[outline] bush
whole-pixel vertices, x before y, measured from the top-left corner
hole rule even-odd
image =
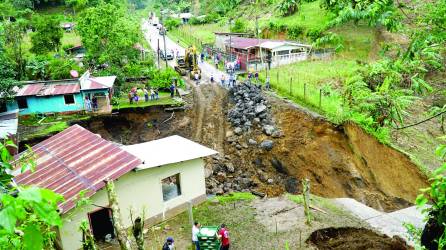
[[[190,17],[188,24],[193,25],[197,25],[204,24],[204,23],[203,19],[195,18],[197,17],[192,17],[191,19]]]
[[[220,19],[220,15],[218,13],[214,12],[212,12],[205,16],[204,21],[203,19],[204,23],[217,23]]]
[[[312,28],[314,29],[309,29],[306,34],[306,36],[313,40],[314,41],[315,41],[319,38],[323,36],[323,32],[322,30],[317,28]]]
[[[53,58],[49,61],[48,65],[48,69],[47,69],[50,80],[70,79],[71,77],[70,72],[71,70],[75,70],[79,72],[81,69],[76,63],[74,60],[65,58]]]
[[[169,30],[171,30],[178,27],[182,24],[182,21],[180,19],[174,18],[168,18],[164,23],[165,27]]]
[[[240,18],[236,20],[234,24],[231,28],[231,32],[237,33],[241,33],[246,32],[247,28],[247,21],[241,18]]]
[[[181,81],[181,77],[176,71],[171,68],[168,68],[164,70],[155,70],[151,72],[152,74],[150,77],[151,80],[147,84],[151,87],[155,87],[163,89],[167,89],[171,85],[172,81],[174,78],[179,79],[178,86],[180,87],[184,87],[184,83],[185,82]]]
[[[287,31],[288,35],[289,38],[293,39],[297,39],[304,34],[305,30],[305,28],[301,26],[296,25],[296,26],[289,27]]]

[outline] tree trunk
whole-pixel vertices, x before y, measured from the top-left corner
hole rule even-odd
[[[123,225],[119,206],[116,193],[115,193],[113,181],[107,180],[105,181],[106,185],[106,188],[108,196],[110,207],[112,209],[113,223],[116,233],[119,244],[120,244],[121,250],[131,250],[131,243],[129,238],[127,232],[126,228]]]
[[[85,221],[84,221],[81,223],[80,230],[82,233],[82,249],[85,250],[97,250],[97,247],[96,247],[94,238],[89,227],[89,224]]]

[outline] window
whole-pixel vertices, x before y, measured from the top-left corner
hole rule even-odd
[[[2,112],[6,112],[7,110],[6,103],[5,102],[1,102],[0,105],[0,114]]]
[[[25,98],[18,98],[17,100],[18,108],[20,109],[24,109],[28,108],[28,106],[27,99]]]
[[[74,95],[64,95],[64,100],[66,105],[75,104],[75,102]]]
[[[172,199],[181,195],[180,178],[180,174],[176,174],[166,178],[161,181],[163,196],[163,201],[167,201]]]

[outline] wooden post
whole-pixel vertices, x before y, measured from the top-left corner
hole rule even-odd
[[[290,96],[294,96],[292,94],[292,77],[290,77],[290,87],[289,85],[290,89],[289,88],[290,91]]]
[[[306,218],[306,224],[309,225],[311,224],[311,220],[310,205],[310,184],[308,179],[303,179],[302,181],[303,191],[302,191],[304,207],[304,211]]]
[[[320,89],[319,94],[319,108],[321,108],[322,94],[322,89]]]
[[[127,229],[124,227],[121,216],[120,209],[116,193],[114,189],[114,185],[113,181],[107,180],[105,180],[106,185],[106,189],[110,206],[110,207],[112,211],[113,222],[117,237],[121,250],[131,250],[131,243],[127,233]]]
[[[157,44],[158,44],[157,49],[157,57],[158,65],[158,69],[160,69],[160,50],[159,39],[158,37]]]
[[[306,83],[304,83],[304,100],[306,100]]]
[[[190,201],[188,201],[188,209],[189,221],[192,227],[194,224],[193,211],[192,207],[193,208],[192,202]]]
[[[277,86],[279,86],[279,72],[277,70]]]

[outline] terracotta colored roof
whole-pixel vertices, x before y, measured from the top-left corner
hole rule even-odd
[[[43,96],[58,95],[78,93],[80,92],[80,84],[76,81],[71,81],[67,83],[42,83],[28,84],[21,87],[18,92],[16,96],[33,96],[31,95],[39,96]]]
[[[256,38],[232,37],[230,40],[229,37],[226,41],[229,45],[229,41],[231,40],[231,47],[233,48],[242,49],[246,49],[257,46],[261,43],[269,40],[261,39],[260,40]]]
[[[34,172],[27,171],[14,177],[15,182],[20,185],[34,185],[43,188],[49,189],[64,196],[65,201],[58,206],[64,214],[75,206],[77,196],[80,191],[86,190],[86,197],[89,197],[105,186],[104,180],[108,179],[113,180],[118,178],[137,167],[141,164],[141,160],[110,142],[103,139],[78,125],[74,125],[42,142],[32,147],[32,149],[37,158],[36,162],[37,166]]]

